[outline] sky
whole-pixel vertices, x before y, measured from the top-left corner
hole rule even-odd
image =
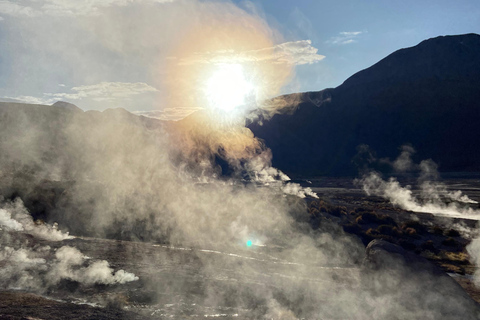
[[[198,94],[207,78],[208,70],[228,60],[247,65],[250,71],[255,69],[256,86],[265,88],[255,93],[263,99],[294,92],[317,91],[338,86],[353,74],[372,65],[396,50],[413,46],[426,39],[442,35],[480,33],[480,0],[447,1],[443,0],[403,1],[375,0],[368,1],[348,0],[325,1],[301,0],[204,1],[194,0],[0,0],[0,100],[45,104],[51,104],[60,100],[70,102],[85,110],[100,110],[121,107],[135,113],[166,119],[179,119],[192,112],[202,108],[203,103]]]

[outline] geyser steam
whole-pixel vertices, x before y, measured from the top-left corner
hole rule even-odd
[[[418,165],[412,162],[411,155],[416,151],[410,146],[402,146],[402,152],[396,160],[390,163],[387,159],[380,159],[385,164],[391,164],[395,171],[400,173],[414,171],[419,171],[418,183],[419,189],[416,195],[409,184],[403,188],[396,177],[391,177],[387,180],[383,179],[380,173],[373,171],[364,174],[361,179],[356,179],[356,183],[362,186],[367,195],[373,195],[380,196],[388,200],[394,205],[398,206],[403,209],[418,212],[422,212],[454,217],[480,220],[480,210],[472,208],[468,205],[479,203],[471,199],[459,190],[448,190],[446,185],[438,181],[439,174],[437,170],[437,166],[431,159],[421,161]]]
[[[63,246],[54,251],[47,247],[25,247],[24,241],[17,241],[20,232],[30,233],[25,224],[12,222],[18,216],[1,211],[0,222],[12,230],[2,234],[2,285],[31,288],[28,281],[36,279],[35,287],[43,288],[66,278],[89,285],[143,282],[154,294],[152,299],[159,304],[176,303],[201,305],[218,310],[239,310],[251,318],[316,319],[441,319],[462,314],[463,319],[479,319],[470,302],[459,296],[445,296],[430,287],[418,289],[418,283],[435,283],[435,277],[421,273],[413,275],[399,266],[393,274],[388,269],[373,280],[362,276],[361,262],[364,257],[364,248],[358,239],[345,234],[339,226],[326,218],[316,230],[310,229],[305,200],[299,198],[314,194],[294,184],[287,184],[288,177],[270,165],[272,154],[245,126],[244,115],[232,117],[211,111],[196,114],[178,123],[160,123],[132,115],[124,110],[107,110],[103,112],[85,112],[52,106],[7,105],[0,107],[0,192],[7,199],[20,197],[33,208],[39,203],[45,206],[33,215],[43,214],[48,223],[58,221],[60,229],[76,235],[155,242],[157,247],[147,246],[150,253],[164,244],[169,250],[160,262],[148,254],[139,259],[135,252],[122,252],[122,259],[154,268],[151,278],[141,279],[148,274],[112,269],[104,259],[85,264],[88,259],[73,246]],[[227,64],[241,64],[246,81],[255,84],[252,94],[256,103],[276,94],[291,75],[290,59],[277,53],[290,47],[275,46],[281,37],[257,15],[248,13],[228,2],[177,1],[167,9],[178,8],[178,17],[190,14],[197,19],[183,19],[189,26],[175,34],[181,39],[172,48],[166,75],[170,107],[207,107],[208,98],[203,89],[215,67]],[[93,33],[111,52],[135,56],[138,48],[130,45],[130,37],[140,37],[146,44],[156,34],[142,24],[129,23],[113,15],[95,23],[111,23]],[[232,171],[230,177],[219,177],[218,158],[228,163]],[[181,266],[168,274],[151,261],[168,266]],[[130,28],[146,32],[131,35]],[[187,256],[176,253],[177,249],[192,254]],[[153,21],[162,20],[145,12]],[[174,315],[184,317],[182,309]],[[310,45],[303,42],[292,45]]]

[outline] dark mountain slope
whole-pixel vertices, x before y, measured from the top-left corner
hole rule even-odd
[[[417,151],[416,158],[421,159],[431,158],[439,164],[442,171],[480,171],[480,125],[480,36],[475,34],[444,36],[423,41],[417,46],[397,51],[371,67],[359,72],[348,79],[339,87],[322,91],[301,94],[301,101],[294,115],[276,115],[262,126],[254,123],[249,126],[255,135],[263,139],[273,152],[273,165],[293,175],[329,174],[334,175],[355,174],[356,170],[352,160],[357,152],[357,146],[367,144],[381,157],[396,157],[400,146],[407,143],[413,145]]]

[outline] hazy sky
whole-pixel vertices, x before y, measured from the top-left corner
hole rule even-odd
[[[177,118],[198,107],[191,101],[191,108],[177,109],[167,97],[170,93],[171,65],[189,64],[172,53],[182,46],[184,55],[208,60],[212,64],[212,52],[197,52],[199,46],[189,46],[184,43],[192,30],[203,29],[222,31],[229,22],[235,20],[244,29],[261,27],[263,34],[267,34],[271,43],[269,57],[265,56],[265,48],[251,46],[248,52],[241,52],[242,59],[264,61],[275,64],[289,64],[296,74],[277,93],[286,93],[304,91],[315,91],[337,86],[354,73],[368,67],[398,49],[415,45],[425,39],[441,35],[480,33],[480,0],[452,1],[441,0],[403,1],[375,0],[366,1],[350,0],[309,1],[305,0],[202,1],[188,0],[93,0],[89,1],[65,0],[0,0],[0,98],[50,104],[58,100],[69,101],[84,109],[104,109],[114,107],[123,107],[131,111],[149,111],[154,115],[164,118]]]

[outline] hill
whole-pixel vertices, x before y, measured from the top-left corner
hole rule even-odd
[[[369,68],[355,74],[338,87],[317,92],[297,94],[298,105],[294,114],[277,114],[268,121],[250,124],[249,128],[271,148],[273,153],[273,165],[291,175],[349,175],[357,173],[356,163],[352,162],[360,145],[367,145],[381,157],[397,157],[401,145],[410,144],[417,150],[416,157],[420,159],[432,159],[438,163],[441,171],[480,171],[480,149],[477,144],[480,139],[480,34],[467,34],[454,36],[443,36],[425,40],[414,47],[398,50]],[[287,100],[296,100],[291,96],[286,96]]]

